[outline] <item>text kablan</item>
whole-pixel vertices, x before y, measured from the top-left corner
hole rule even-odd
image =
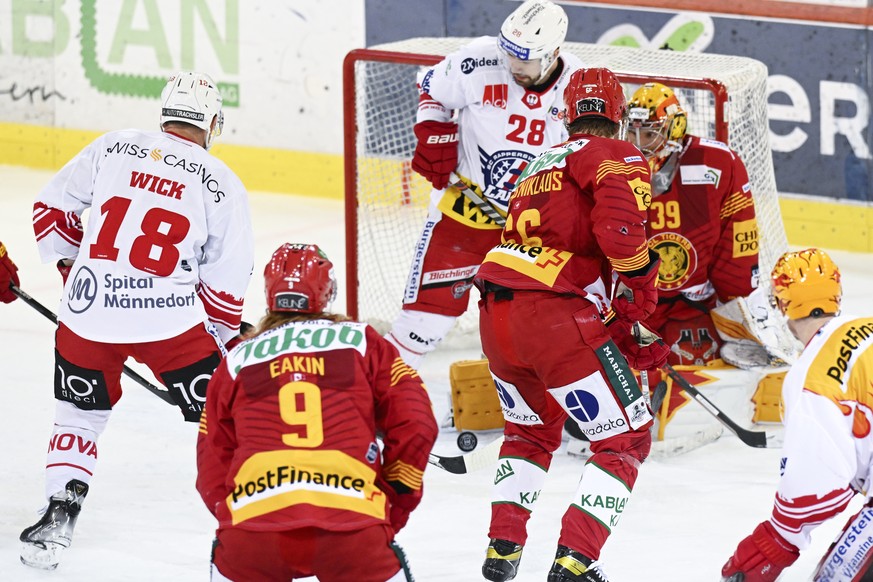
[[[847,371],[850,361],[859,347],[873,335],[873,324],[866,323],[857,327],[852,325],[844,334],[838,356],[834,365],[828,368],[827,375],[842,385],[843,381],[843,373]]]
[[[255,480],[251,480],[237,485],[231,494],[233,502],[237,503],[242,496],[251,497],[269,490],[300,484],[312,484],[344,491],[354,491],[360,493],[364,490],[366,483],[362,478],[334,473],[324,473],[320,471],[310,471],[291,466],[278,466],[273,470],[269,470]]]

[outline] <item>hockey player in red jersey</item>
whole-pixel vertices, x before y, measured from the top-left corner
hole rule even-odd
[[[258,325],[255,335],[230,352],[210,381],[198,442],[198,489],[206,505],[219,521],[213,558],[213,581],[291,580],[314,575],[323,582],[342,581],[378,582],[411,580],[401,549],[392,541],[422,498],[422,475],[438,432],[428,397],[419,375],[402,361],[396,349],[369,326],[326,311],[337,290],[332,265],[316,245],[285,244],[274,253],[264,272],[268,312]]]
[[[721,570],[723,582],[774,582],[786,568],[797,560],[801,551],[809,547],[813,528],[842,513],[856,495],[863,495],[864,507],[850,518],[809,579],[815,582],[860,582],[873,580],[873,508],[869,482],[873,474],[871,425],[873,421],[873,317],[840,315],[842,293],[839,270],[828,255],[819,248],[784,253],[774,266],[771,276],[773,295],[777,307],[788,320],[788,328],[806,348],[785,377],[782,393],[785,407],[783,456],[780,463],[780,476],[771,516],[756,526],[752,533],[741,541]]]
[[[511,197],[502,242],[488,252],[475,280],[483,295],[479,304],[481,342],[498,390],[506,423],[495,485],[488,548],[482,571],[487,580],[504,581],[515,577],[526,538],[526,524],[544,482],[554,451],[560,446],[563,425],[569,414],[591,441],[592,453],[572,502],[564,516],[555,559],[547,578],[551,582],[602,582],[607,579],[598,561],[604,543],[617,524],[651,445],[652,416],[629,365],[645,368],[662,365],[667,349],[654,344],[641,348],[634,339],[631,327],[652,314],[658,297],[655,282],[660,261],[646,245],[645,224],[650,198],[649,168],[639,151],[622,139],[627,109],[622,87],[610,70],[594,68],[574,72],[564,93],[569,140],[546,151],[528,165]],[[619,290],[612,302],[614,279]]]
[[[501,227],[453,185],[452,172],[499,213],[505,215],[509,198],[524,168],[541,152],[568,137],[561,116],[563,90],[571,73],[582,65],[576,56],[559,50],[567,33],[568,19],[563,9],[549,0],[526,0],[505,20],[497,37],[481,37],[459,49],[428,70],[419,78],[420,100],[414,131],[418,140],[411,166],[433,185],[428,215],[416,248],[420,250],[413,263],[404,292],[402,309],[386,337],[398,348],[406,363],[418,369],[425,355],[436,348],[468,306],[472,280],[486,252],[499,242]]]
[[[672,364],[703,365],[718,358],[721,343],[710,313],[715,304],[750,294],[758,284],[758,232],[753,199],[746,168],[735,152],[723,143],[687,134],[687,118],[673,90],[661,83],[645,83],[628,100],[630,124],[627,136],[645,154],[652,171],[652,199],[647,226],[649,245],[661,258],[657,281],[659,294],[658,305],[648,322],[672,350],[669,360]]]
[[[49,504],[41,520],[21,533],[23,563],[40,568],[56,568],[62,550],[70,545],[73,529],[98,458],[97,441],[122,393],[120,375],[129,356],[148,366],[169,392],[186,421],[198,422],[203,405],[207,380],[222,357],[223,343],[233,341],[240,327],[243,299],[253,269],[253,237],[246,191],[235,173],[207,151],[223,126],[222,98],[214,82],[204,73],[181,72],[170,78],[161,95],[160,131],[125,130],[110,132],[96,139],[64,166],[35,199],[33,221],[39,252],[44,262],[57,263],[64,282],[55,347],[55,421],[48,448],[45,491]],[[87,209],[87,224],[83,227],[80,218]]]

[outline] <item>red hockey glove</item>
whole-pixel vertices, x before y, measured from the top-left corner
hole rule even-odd
[[[758,525],[752,534],[741,541],[733,555],[722,568],[722,582],[775,582],[782,570],[795,562],[799,556],[799,552],[797,548],[782,538],[775,530],[768,520]]]
[[[435,189],[443,189],[448,185],[450,174],[457,168],[458,154],[458,126],[451,122],[424,121],[414,125],[414,132],[418,141],[411,164],[412,169],[430,181]]]
[[[647,319],[656,309],[658,298],[658,293],[656,285],[660,260],[654,251],[649,250],[650,262],[648,266],[643,269],[629,273],[618,273],[619,280],[618,291],[612,302],[612,307],[618,317],[627,321],[633,322]]]
[[[381,477],[377,479],[377,485],[386,495],[390,504],[388,519],[395,533],[399,532],[406,524],[409,518],[410,513],[417,507],[421,500],[422,496],[422,490],[413,490],[402,483],[398,481],[384,481]]]
[[[640,341],[634,334],[632,330],[634,324],[621,319],[615,318],[607,327],[613,340],[632,368],[646,371],[659,368],[665,364],[670,352],[669,347],[649,329],[641,324],[638,325],[659,341]]]
[[[4,303],[10,303],[18,297],[10,290],[10,285],[13,284],[17,287],[20,285],[19,278],[17,274],[17,267],[9,257],[6,249],[4,245],[0,242],[0,300]]]
[[[73,263],[73,259],[62,259],[57,262],[57,268],[62,277],[63,284],[66,285],[67,280],[72,268]]]

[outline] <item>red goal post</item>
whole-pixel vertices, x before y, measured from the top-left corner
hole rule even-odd
[[[415,147],[414,125],[418,99],[416,74],[468,42],[471,38],[419,38],[351,51],[345,59],[343,72],[346,258],[346,299],[348,315],[368,322],[385,332],[401,307],[403,291],[416,251],[415,246],[424,225],[431,185],[408,167]],[[766,96],[767,68],[762,62],[744,57],[629,48],[566,42],[561,49],[576,54],[586,66],[607,66],[619,76],[628,98],[642,82],[659,81],[674,89],[687,112],[689,133],[725,142],[738,152],[748,169],[758,216],[762,282],[781,253],[788,247],[780,212],[769,143]],[[477,309],[469,309],[452,335],[457,340],[476,330]]]

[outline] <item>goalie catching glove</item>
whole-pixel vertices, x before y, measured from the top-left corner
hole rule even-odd
[[[5,246],[0,242],[0,302],[7,303],[14,301],[17,297],[10,288],[13,283],[17,288],[20,284],[17,272],[17,267],[9,257]]]
[[[767,520],[758,525],[752,534],[741,541],[734,553],[722,569],[722,582],[774,582],[779,576],[783,569],[794,563],[799,558],[799,552],[797,548],[782,538]]]
[[[418,141],[411,164],[412,169],[424,177],[437,189],[445,189],[449,183],[451,173],[456,169],[458,161],[458,126],[451,122],[423,121],[414,125],[414,132]]]
[[[649,265],[635,271],[618,272],[618,288],[615,297],[612,302],[612,308],[619,318],[629,322],[641,321],[646,319],[656,310],[658,299],[658,293],[656,285],[660,260],[656,252],[649,249]]]

